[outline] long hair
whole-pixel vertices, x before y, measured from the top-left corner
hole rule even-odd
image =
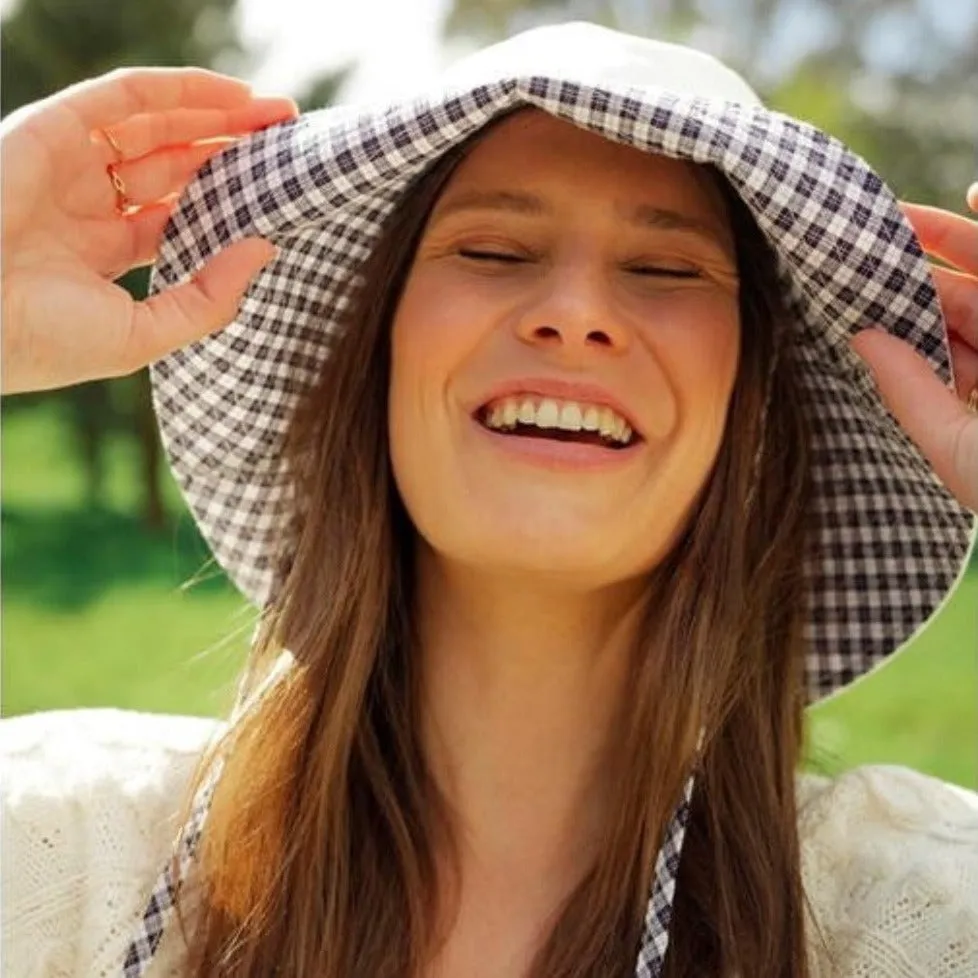
[[[220,770],[195,865],[185,881],[181,906],[191,974],[205,978],[419,978],[446,936],[453,909],[437,891],[436,854],[448,853],[457,874],[458,856],[451,818],[421,751],[417,642],[412,623],[414,530],[397,494],[388,457],[387,412],[392,317],[430,210],[474,140],[470,138],[421,175],[390,216],[364,267],[317,385],[304,396],[289,429],[286,452],[296,502],[290,548],[241,685],[249,704],[201,762],[192,788]],[[683,534],[650,576],[648,622],[632,649],[612,780],[616,818],[608,825],[597,859],[566,899],[532,963],[529,978],[623,978],[633,973],[657,851],[693,764],[697,777],[679,876],[665,973],[670,978],[749,976],[804,978],[808,971],[794,779],[802,745],[804,576],[809,486],[808,436],[773,254],[737,194],[716,174],[739,248],[741,355],[724,436],[713,471]],[[268,676],[286,649],[290,663],[272,683]]]

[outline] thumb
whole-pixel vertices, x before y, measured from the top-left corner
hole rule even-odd
[[[861,332],[851,342],[853,349],[867,364],[873,375],[885,404],[934,469],[941,481],[969,509],[978,510],[978,417],[972,415],[954,393],[941,382],[928,363],[910,344],[881,330],[869,329]]]
[[[270,242],[261,238],[247,238],[227,247],[214,256],[195,274],[190,282],[168,289],[135,305],[126,359],[140,367],[203,337],[228,324],[234,317],[249,285],[258,272],[277,256],[279,250]]]

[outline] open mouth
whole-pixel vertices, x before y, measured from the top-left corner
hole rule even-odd
[[[475,412],[475,419],[485,428],[497,434],[515,437],[532,438],[589,445],[618,452],[640,441],[640,437],[622,417],[608,407],[527,397],[523,398],[508,398],[482,406]]]

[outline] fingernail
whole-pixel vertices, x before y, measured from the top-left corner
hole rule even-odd
[[[279,109],[286,108],[298,111],[298,106],[293,98],[285,95],[265,94],[255,94],[253,97],[253,106],[272,107]]]
[[[864,327],[849,337],[850,346],[854,341],[865,334],[869,334],[871,335],[877,333],[884,334],[888,332],[883,327],[876,324]]]

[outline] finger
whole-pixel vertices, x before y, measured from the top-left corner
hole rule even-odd
[[[105,278],[114,281],[133,268],[144,266],[156,260],[163,233],[167,223],[179,204],[181,194],[175,193],[129,213],[121,219],[122,233],[117,236],[110,252],[99,257],[97,272]]]
[[[884,402],[951,492],[968,508],[978,510],[978,416],[970,414],[954,393],[944,386],[925,360],[907,343],[880,330],[870,329],[861,332],[852,341],[853,349],[866,361],[875,379]]]
[[[258,271],[275,257],[276,251],[272,243],[260,238],[248,238],[224,249],[210,260],[188,283],[173,287],[135,305],[125,359],[135,370],[226,325],[233,319],[248,286]]]
[[[117,69],[101,76],[76,83],[53,98],[77,117],[89,132],[94,129],[113,125],[139,113],[163,112],[180,108],[211,108],[230,109],[240,107],[252,97],[250,85],[242,80],[201,68],[138,67]]]
[[[966,343],[978,350],[978,278],[946,268],[932,266],[931,271],[936,283],[941,307],[950,332],[959,336]]]
[[[969,188],[966,195],[966,200],[969,207],[972,211],[978,212],[978,182],[974,182]]]
[[[956,391],[959,399],[967,403],[972,391],[978,387],[978,352],[970,346],[959,341],[952,336],[949,341]]]
[[[206,161],[233,143],[234,139],[208,141],[191,146],[169,148],[138,160],[96,168],[96,172],[67,186],[61,196],[62,206],[66,213],[84,219],[108,220],[115,222],[132,214],[132,209],[121,215],[117,211],[118,198],[113,173],[123,184],[125,196],[133,207],[147,206],[173,193],[182,191],[189,180]],[[100,239],[93,254],[95,258],[111,262],[122,258],[123,253],[114,248],[106,249]],[[84,234],[79,246],[84,248]]]
[[[229,109],[176,109],[169,112],[137,115],[111,129],[111,133],[120,149],[123,159],[130,161],[166,147],[231,136],[239,136],[296,116],[299,110],[292,99],[281,97],[262,97],[253,99],[244,105]]]
[[[978,223],[967,218],[936,207],[900,202],[901,208],[912,224],[924,251],[942,259],[959,268],[978,275]]]
[[[109,127],[134,115],[185,108],[230,110],[241,107],[251,99],[250,85],[240,80],[201,68],[145,68],[120,69],[75,84],[47,98],[24,106],[6,116],[2,123],[7,130],[19,130],[18,139],[34,142],[40,149],[40,165],[49,166],[53,174],[61,176],[73,171],[76,154],[83,154],[91,146],[93,130]],[[106,163],[116,160],[114,153],[106,157]]]
[[[127,196],[138,205],[150,204],[184,188],[191,178],[210,158],[234,143],[234,139],[223,139],[191,146],[167,148],[138,160],[113,167],[124,182]],[[114,207],[116,198],[113,184],[107,179],[98,183],[97,188],[102,212],[110,206]]]

